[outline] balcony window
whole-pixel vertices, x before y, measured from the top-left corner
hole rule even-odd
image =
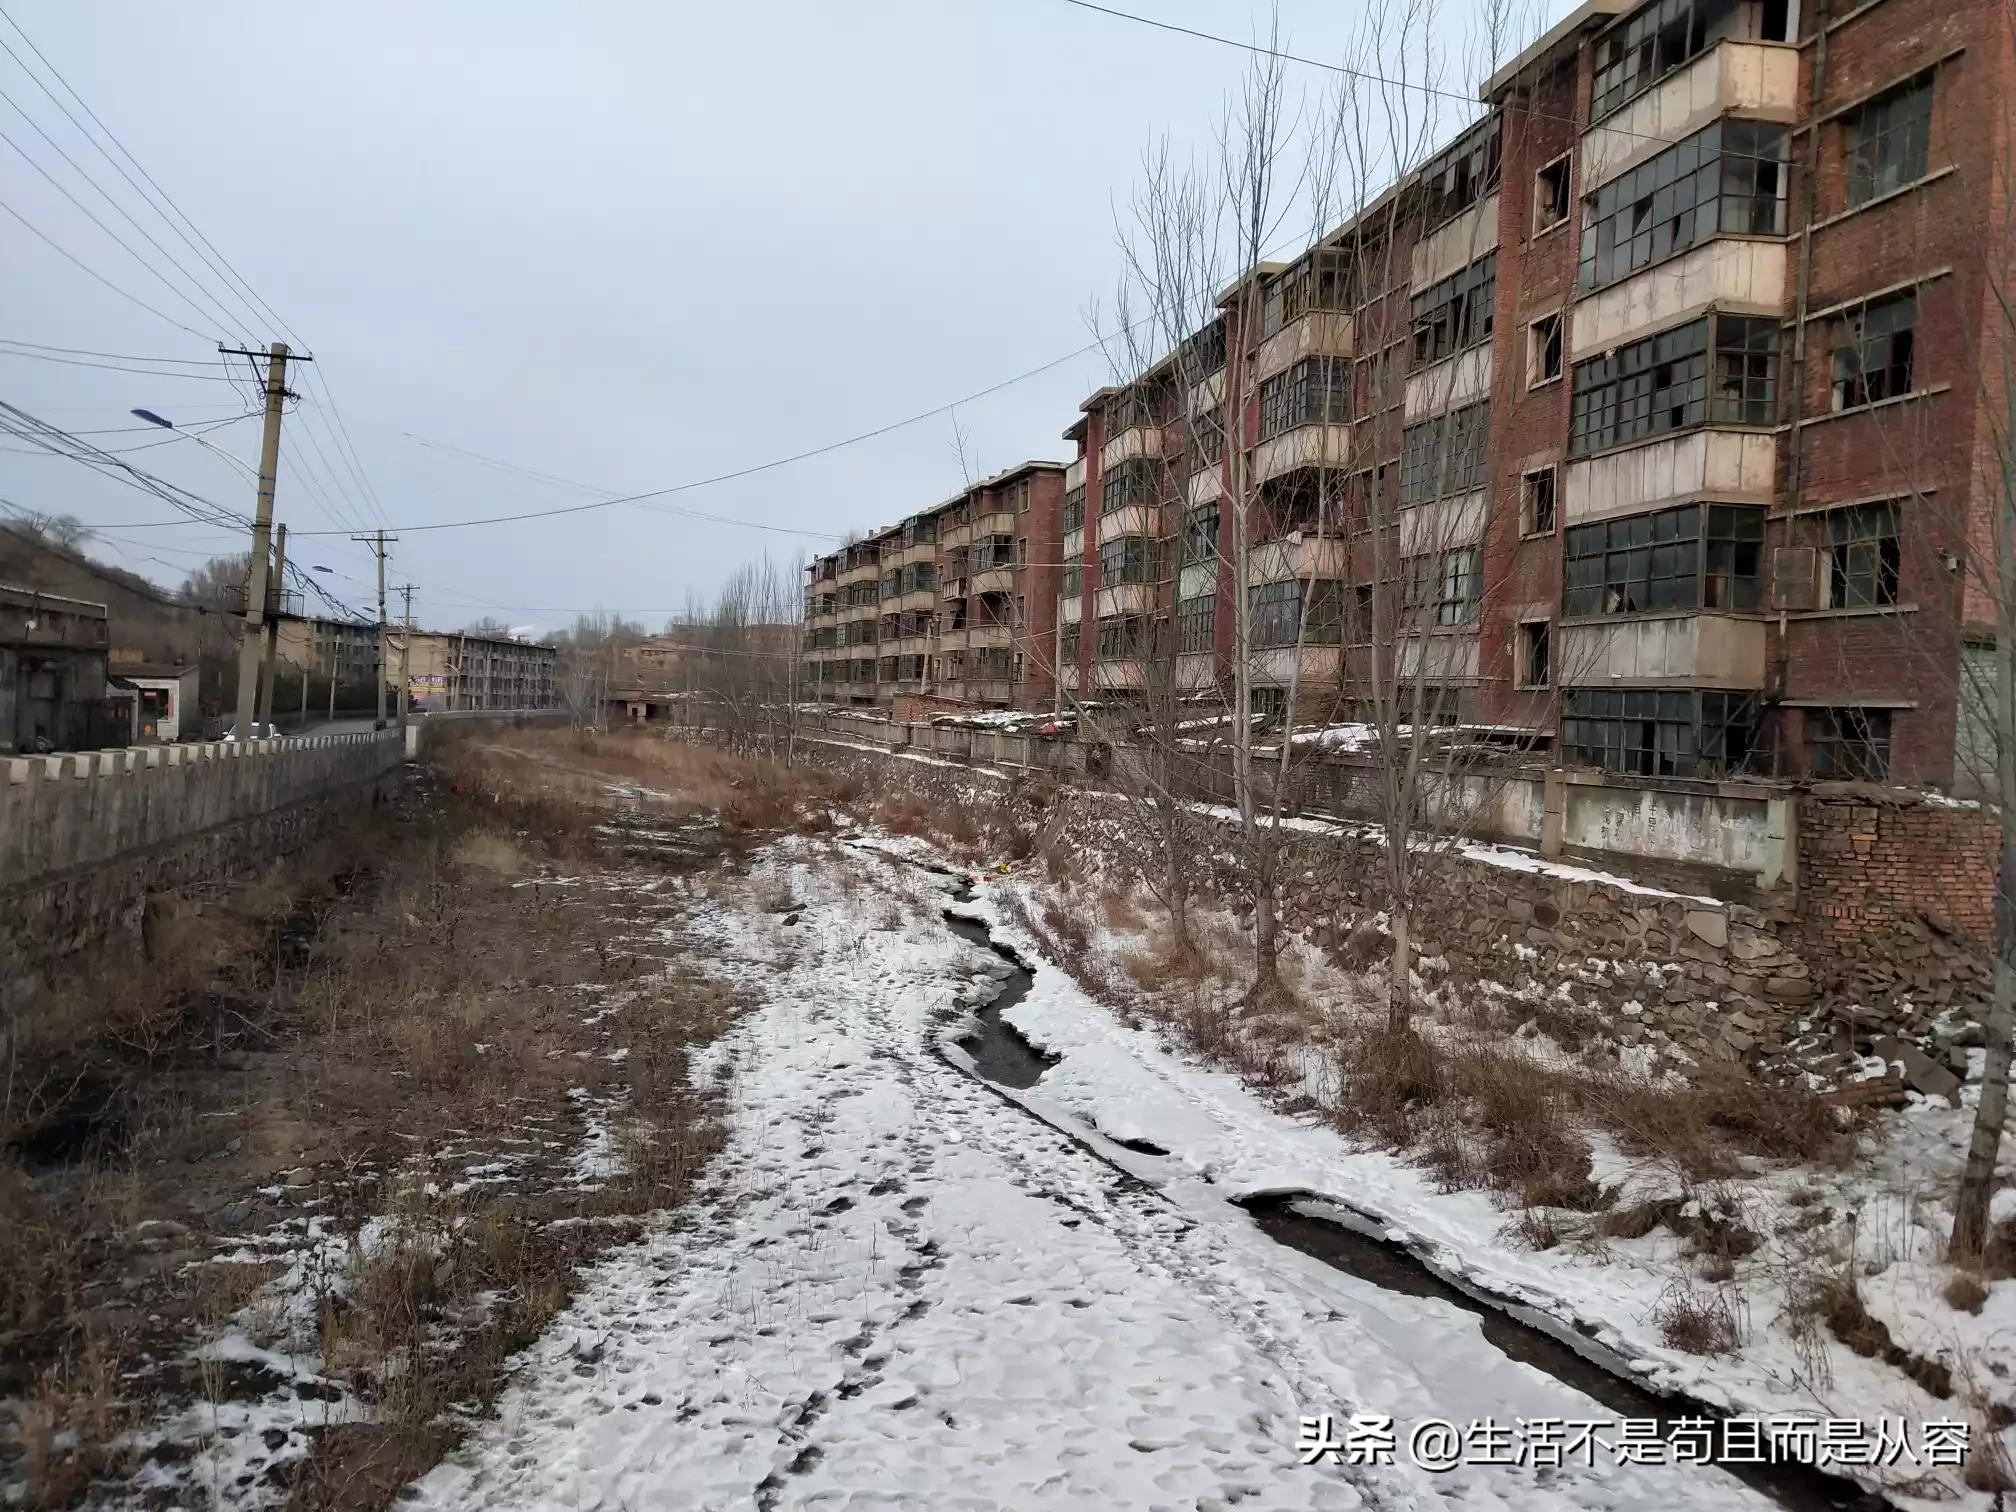
[[[1083,569],[1082,564],[1074,562],[1066,565],[1062,570],[1060,597],[1067,600],[1079,598],[1082,593],[1082,585]]]
[[[1893,501],[1834,510],[1826,514],[1826,586],[1822,604],[1830,608],[1860,608],[1889,606],[1898,603],[1901,560],[1897,506]]]
[[[1059,656],[1061,665],[1075,666],[1078,659],[1081,625],[1075,621],[1061,627],[1059,634]]]
[[[1305,425],[1348,422],[1351,415],[1351,365],[1348,359],[1337,357],[1308,358],[1262,383],[1259,398],[1259,437],[1263,442],[1288,430]]]
[[[1062,511],[1062,530],[1066,535],[1083,527],[1085,515],[1086,488],[1082,483],[1065,492]]]
[[[1344,624],[1344,584],[1320,578],[1312,583],[1300,580],[1257,585],[1249,590],[1250,637],[1253,647],[1260,648],[1341,644]]]
[[[1029,510],[1031,498],[1031,481],[1026,477],[1006,486],[1001,492],[999,508],[1016,513],[1023,513]]]
[[[1866,102],[1843,117],[1846,158],[1846,197],[1849,207],[1860,205],[1923,178],[1928,169],[1934,75],[1928,71]]]
[[[1761,756],[1758,702],[1751,694],[1644,689],[1570,689],[1562,693],[1561,745],[1565,762],[1646,776],[1713,777],[1751,770]]]
[[[1726,38],[1785,41],[1788,34],[1787,0],[1656,0],[1617,25],[1597,40],[1591,106],[1591,122],[1601,119],[1688,63],[1716,42]]]
[[[1213,408],[1200,413],[1193,418],[1188,428],[1193,472],[1217,469],[1222,463],[1225,441],[1224,417],[1222,408]]]
[[[1193,508],[1186,513],[1181,539],[1181,566],[1213,562],[1217,559],[1221,510],[1216,500]]]
[[[1418,178],[1426,201],[1424,223],[1431,229],[1463,212],[1498,188],[1501,156],[1500,121],[1496,114],[1426,166]]]
[[[1564,545],[1564,614],[1579,617],[1695,609],[1754,610],[1759,605],[1766,511],[1741,505],[1689,505],[1569,528]]]
[[[1842,707],[1807,709],[1804,718],[1809,770],[1812,777],[1827,780],[1883,782],[1889,775],[1893,716],[1888,708]]]
[[[1489,429],[1489,403],[1479,403],[1405,428],[1401,460],[1400,501],[1403,505],[1466,492],[1482,486],[1486,478]]]
[[[1100,581],[1102,586],[1153,581],[1153,542],[1146,536],[1121,536],[1103,543],[1100,549]]]
[[[1493,331],[1497,255],[1495,250],[1413,296],[1411,303],[1414,359],[1417,365],[1431,363],[1489,339]]]
[[[1349,311],[1352,307],[1352,283],[1348,252],[1337,249],[1319,249],[1268,283],[1263,304],[1262,335],[1267,338],[1312,310]],[[1220,366],[1223,359],[1221,334]]]
[[[1133,505],[1147,505],[1155,502],[1151,464],[1144,458],[1134,458],[1121,463],[1105,473],[1102,479],[1102,514],[1108,514]]]
[[[1098,620],[1096,653],[1099,659],[1135,658],[1144,654],[1150,645],[1151,621],[1146,615],[1119,615],[1104,617]]]
[[[1627,344],[1605,355],[1574,365],[1570,451],[1576,457],[1710,422],[1764,426],[1774,422],[1779,325],[1774,318],[1718,315]],[[1708,380],[1711,333],[1716,377],[1712,392]]]
[[[902,576],[902,591],[906,593],[933,590],[937,585],[936,564],[929,562],[912,564],[904,569]]]
[[[973,548],[971,560],[971,571],[976,574],[995,569],[1014,567],[1014,538],[1004,535],[997,535],[985,539]]]
[[[1585,291],[1606,285],[1720,234],[1780,235],[1785,229],[1786,127],[1731,118],[1717,122],[1600,187],[1589,199],[1583,225],[1577,284]]]
[[[904,544],[906,548],[933,542],[937,539],[937,523],[936,518],[915,518],[906,522],[904,529]]]
[[[1213,650],[1215,639],[1216,593],[1208,593],[1178,601],[1176,623],[1179,653],[1187,654],[1207,653]]]
[[[1184,384],[1193,386],[1205,380],[1225,366],[1227,348],[1225,323],[1220,318],[1186,341],[1178,353],[1178,374]]]
[[[1834,323],[1832,407],[1838,411],[1897,397],[1912,392],[1915,361],[1916,289],[1861,304],[1839,316]]]

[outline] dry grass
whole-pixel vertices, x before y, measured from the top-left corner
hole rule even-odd
[[[488,1398],[504,1361],[565,1306],[579,1264],[632,1231],[623,1220],[681,1202],[722,1137],[715,1110],[691,1094],[685,1053],[720,1032],[741,1005],[703,974],[644,956],[677,889],[646,918],[640,893],[543,886],[539,872],[555,862],[578,878],[608,864],[603,783],[529,759],[474,762],[469,747],[450,753],[435,802],[299,853],[246,884],[152,904],[143,933],[151,970],[120,961],[28,1004],[0,1053],[0,1393],[22,1401],[19,1442],[34,1507],[67,1507],[130,1466],[121,1435],[160,1411],[159,1395],[234,1389],[217,1366],[122,1387],[117,1363],[142,1349],[156,1358],[182,1359],[192,1336],[246,1308],[266,1269],[196,1264],[215,1247],[205,1215],[292,1170],[313,1169],[332,1218],[351,1227],[391,1207],[394,1242],[359,1262],[345,1301],[328,1304],[319,1325],[329,1364],[373,1408],[374,1422],[324,1434],[292,1489],[299,1504],[380,1508],[443,1449],[457,1419],[447,1407]],[[415,1150],[478,1146],[542,1109],[556,1128],[575,1120],[567,1090],[585,1082],[613,1109],[622,1173],[596,1189],[477,1186],[458,1199],[425,1196],[425,1176],[383,1186],[364,1172],[412,1169]],[[744,802],[743,823],[798,809],[800,798],[709,760],[700,771]],[[628,1057],[612,1062],[583,1025],[581,984],[618,996]],[[145,1317],[144,1341],[119,1329]]]
[[[1961,1270],[1949,1278],[1942,1290],[1942,1296],[1949,1306],[1958,1311],[1979,1315],[1988,1299],[1988,1291],[1978,1278]]]
[[[1653,1313],[1663,1341],[1671,1348],[1698,1355],[1733,1353],[1741,1345],[1743,1333],[1738,1303],[1728,1288],[1701,1289],[1675,1282],[1660,1299]]]

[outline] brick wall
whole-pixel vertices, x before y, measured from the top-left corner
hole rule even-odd
[[[1882,942],[1897,928],[1929,921],[1934,931],[1984,943],[1992,933],[1998,826],[1993,809],[1911,799],[1885,792],[1879,800],[1869,795],[1810,795],[1802,802],[1799,822],[1800,913],[1810,931],[1852,953]]]

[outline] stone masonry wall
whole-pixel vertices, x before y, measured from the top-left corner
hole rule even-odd
[[[1502,865],[1451,855],[1427,890],[1415,924],[1419,958],[1443,961],[1454,980],[1493,980],[1513,989],[1571,983],[1577,1001],[1604,1006],[1619,1040],[1671,1045],[1698,1060],[1712,1058],[1831,1074],[1891,1034],[1920,1045],[1941,1063],[1958,1065],[1985,1000],[1982,978],[1960,964],[1969,946],[1955,941],[1946,955],[1926,946],[1914,968],[1910,936],[1890,931],[1894,978],[1886,982],[1845,967],[1836,946],[1806,930],[1801,914],[1634,886],[1574,867]],[[816,763],[855,774],[872,790],[891,788],[940,803],[972,805],[977,785],[997,788],[1052,833],[1091,845],[1117,814],[1112,799],[1041,774],[1007,776],[947,760],[858,750],[813,739],[800,747]],[[1285,843],[1280,868],[1283,923],[1328,948],[1338,948],[1382,909],[1373,843],[1351,836],[1293,832]],[[1221,856],[1203,864],[1199,890],[1236,901],[1244,888],[1235,863]],[[1121,847],[1100,856],[1111,876]]]

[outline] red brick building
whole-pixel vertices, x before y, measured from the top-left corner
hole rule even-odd
[[[2016,80],[2008,9],[1997,1],[1590,0],[1482,85],[1482,118],[1299,258],[1253,268],[1221,296],[1219,313],[1132,384],[1098,390],[1065,435],[1077,448],[1068,467],[1031,464],[920,517],[955,533],[1003,487],[1030,479],[1032,556],[1005,589],[942,549],[935,643],[899,619],[895,651],[846,644],[846,561],[893,549],[889,532],[813,569],[814,647],[841,698],[880,698],[889,679],[984,704],[1223,695],[1233,682],[1232,559],[1246,523],[1248,662],[1255,706],[1326,715],[1364,708],[1404,675],[1427,688],[1422,717],[1523,729],[1564,763],[1663,776],[1867,777],[1964,789],[1980,723],[1960,694],[1992,634],[1991,608],[1965,567],[1991,554],[2007,347],[2009,119]],[[1014,647],[1007,661],[977,660],[979,629]],[[1006,633],[993,630],[1006,595],[1022,599]]]

